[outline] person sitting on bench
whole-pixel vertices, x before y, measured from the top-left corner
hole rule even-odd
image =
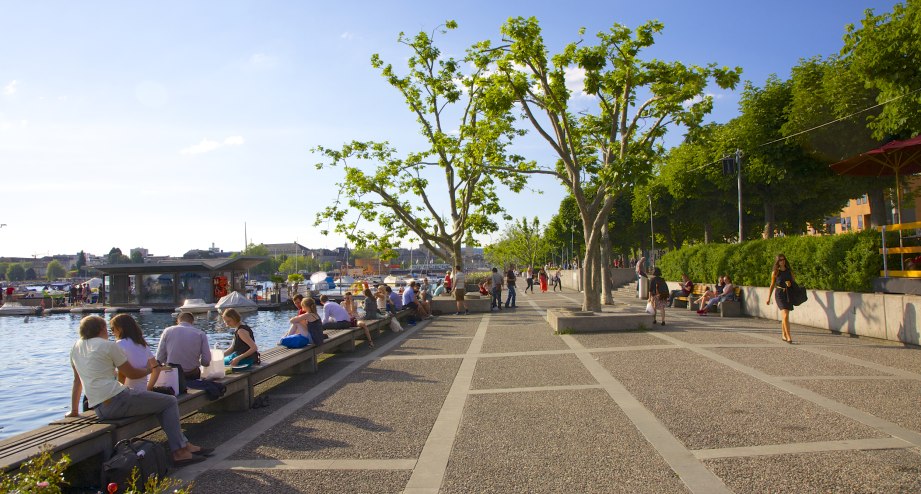
[[[347,311],[342,306],[335,302],[329,300],[326,295],[321,295],[320,302],[324,309],[324,319],[323,330],[334,329],[346,329],[351,327],[351,317]]]
[[[207,367],[211,360],[211,353],[208,342],[207,335],[200,329],[193,325],[194,319],[194,314],[184,312],[179,314],[177,318],[177,325],[166,328],[161,336],[157,351],[157,360],[162,363],[181,366],[187,380],[192,380],[200,378],[200,365]]]
[[[132,367],[124,352],[115,342],[108,339],[106,320],[98,316],[87,316],[81,320],[79,328],[80,338],[71,349],[70,356],[74,377],[72,386],[71,411],[66,416],[79,417],[78,409],[81,393],[86,393],[88,403],[100,420],[109,420],[151,414],[156,414],[161,427],[166,435],[175,467],[180,467],[204,461],[206,455],[210,455],[213,449],[204,449],[189,442],[182,432],[176,396],[141,390],[131,389],[116,380],[116,370],[128,378],[139,379],[150,374],[152,370],[149,366],[142,369]]]
[[[693,291],[694,285],[686,273],[682,275],[682,279],[681,288],[678,290],[671,290],[668,302],[668,307],[672,307],[675,297],[689,297]]]
[[[722,293],[710,299],[698,312],[699,315],[706,315],[709,311],[711,307],[715,306],[721,302],[735,299],[735,288],[731,281],[729,275],[722,277],[725,284],[723,288]]]

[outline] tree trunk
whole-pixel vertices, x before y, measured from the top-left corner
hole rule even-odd
[[[882,188],[868,189],[867,194],[871,213],[870,226],[875,228],[887,224],[887,201],[886,203],[884,192]]]
[[[704,243],[707,244],[711,242],[712,240],[712,226],[710,222],[705,222],[704,225]]]
[[[454,258],[454,264],[452,267],[456,266],[460,266],[463,270],[463,260],[461,243],[459,242],[452,245],[452,254]]]
[[[764,200],[764,229],[761,236],[765,239],[773,238],[775,227],[775,208],[773,202],[769,200]]]
[[[601,279],[602,301],[603,305],[613,305],[611,269],[612,262],[609,235],[609,228],[606,222],[602,228],[602,236],[600,256],[601,272]]]

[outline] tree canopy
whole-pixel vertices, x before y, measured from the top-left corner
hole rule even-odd
[[[46,279],[49,281],[53,281],[65,277],[67,273],[66,269],[60,261],[56,260],[52,260],[47,266],[46,271]]]

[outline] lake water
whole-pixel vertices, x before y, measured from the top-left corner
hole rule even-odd
[[[70,395],[73,375],[69,361],[70,350],[78,337],[78,326],[84,314],[60,314],[44,316],[0,316],[0,348],[4,348],[8,355],[0,361],[0,439],[46,425],[52,421],[63,417],[70,410]],[[289,327],[288,320],[297,313],[290,311],[261,311],[245,316],[244,323],[253,328],[257,345],[262,349],[272,348]],[[162,330],[176,323],[170,313],[134,313],[154,354]],[[232,333],[213,311],[208,319],[203,316],[196,317],[196,325],[207,333],[211,347],[227,348],[232,340]],[[116,314],[103,314],[106,321]]]

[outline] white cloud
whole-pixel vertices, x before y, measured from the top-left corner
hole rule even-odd
[[[354,39],[355,35],[351,32],[345,31],[340,36],[341,39],[350,40]]]
[[[251,68],[260,69],[270,69],[275,68],[278,64],[278,60],[275,56],[265,53],[259,52],[250,56],[248,63]]]
[[[17,92],[18,80],[12,80],[12,81],[5,86],[4,86],[3,90],[3,94],[8,95],[12,95],[16,93]]]
[[[244,144],[244,138],[241,136],[229,136],[222,141],[218,141],[207,139],[207,138],[194,145],[188,147],[181,150],[179,154],[188,155],[192,155],[201,154],[213,151],[222,147],[237,146]]]

